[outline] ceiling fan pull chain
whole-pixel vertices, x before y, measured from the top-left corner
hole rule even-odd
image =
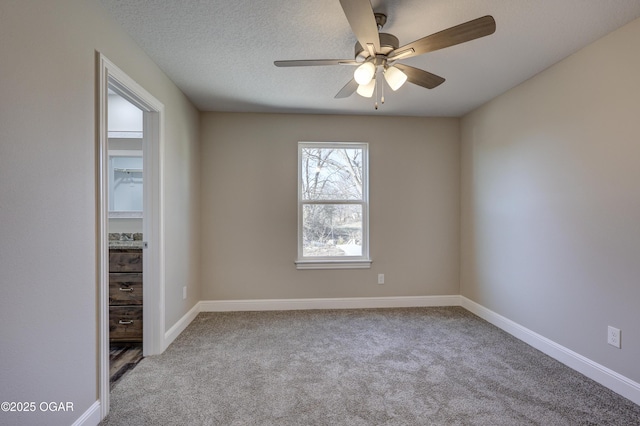
[[[378,108],[378,74],[377,69],[376,67],[376,72],[374,76],[375,82],[375,102],[374,107],[376,111]]]

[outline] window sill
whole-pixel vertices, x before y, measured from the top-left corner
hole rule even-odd
[[[366,259],[349,260],[345,259],[346,260],[299,260],[295,261],[296,267],[298,270],[321,269],[369,269],[371,266],[372,260]]]

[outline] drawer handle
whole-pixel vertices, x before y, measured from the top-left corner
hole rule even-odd
[[[119,288],[119,291],[128,292],[132,292],[133,290],[133,288]]]
[[[124,325],[128,325],[133,324],[133,321],[131,320],[127,321],[121,320],[119,320],[119,324]]]

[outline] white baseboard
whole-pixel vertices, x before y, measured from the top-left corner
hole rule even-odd
[[[167,331],[166,331],[164,336],[164,340],[162,344],[162,352],[178,337],[195,318],[201,311],[200,304],[203,302],[198,302],[177,322]]]
[[[95,401],[71,426],[95,426],[100,423],[101,419],[100,401]]]
[[[397,307],[424,307],[447,306],[460,306],[460,295],[447,295],[445,296],[418,296],[396,297],[374,297],[352,298],[320,298],[298,299],[266,299],[244,300],[212,300],[200,302],[201,312],[259,311],[289,310],[336,309],[392,308]]]
[[[465,297],[460,296],[461,306],[485,320],[544,353],[628,399],[640,406],[640,384],[571,350],[504,317]]]

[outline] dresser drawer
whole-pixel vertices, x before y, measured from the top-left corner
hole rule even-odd
[[[143,301],[143,277],[142,273],[109,273],[109,306],[120,305],[142,305]]]
[[[109,309],[109,335],[110,341],[131,342],[138,342],[142,341],[142,306],[111,306]]]
[[[142,255],[142,250],[115,250],[111,249],[109,253],[109,272],[143,272]]]

